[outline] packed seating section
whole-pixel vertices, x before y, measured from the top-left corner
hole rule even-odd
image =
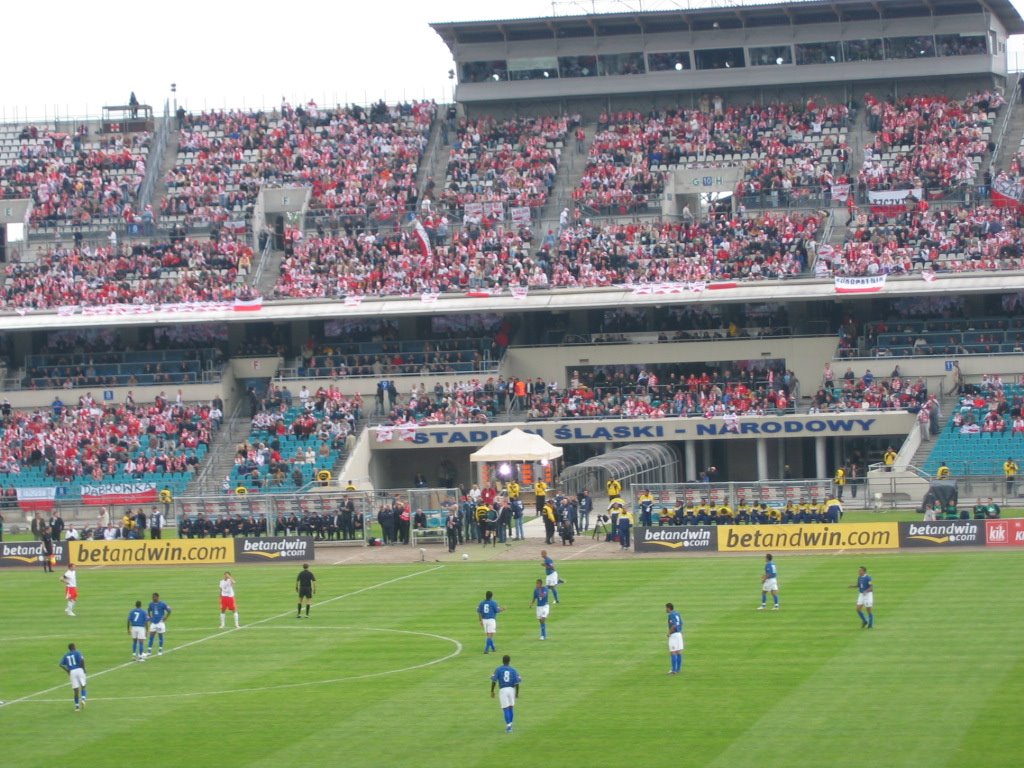
[[[224,492],[244,495],[250,493],[292,493],[316,482],[321,472],[330,472],[341,457],[354,446],[356,425],[363,416],[363,403],[360,394],[346,395],[333,386],[310,392],[304,385],[297,394],[274,385],[254,408],[250,433],[246,441],[236,448],[234,467],[221,486]]]
[[[960,100],[938,94],[909,96],[893,101],[866,94],[864,99],[868,129],[876,133],[873,141],[866,147],[864,162],[858,176],[861,189],[878,190],[921,188],[938,195],[964,184],[972,184],[977,176],[990,141],[997,110],[1007,102],[997,91],[982,91]]]
[[[111,134],[91,139],[84,125],[71,134],[38,125],[0,124],[0,194],[5,199],[31,198],[34,204],[30,224],[36,228],[70,225],[110,226],[135,219],[136,199],[145,174],[151,134]]]
[[[219,403],[199,404],[184,402],[179,391],[177,399],[161,396],[153,404],[136,404],[130,393],[123,403],[105,404],[86,392],[73,404],[65,404],[57,397],[49,409],[14,411],[6,401],[0,408],[2,428],[0,435],[0,484],[3,488],[61,486],[70,500],[78,497],[82,484],[150,483],[161,489],[167,487],[175,495],[184,491],[207,452],[213,435],[219,426],[222,409]]]

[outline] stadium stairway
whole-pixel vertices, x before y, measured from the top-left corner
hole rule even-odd
[[[423,194],[428,182],[432,179],[443,188],[450,156],[450,144],[443,141],[442,132],[442,123],[448,118],[443,114],[447,108],[442,106],[432,124],[428,144],[425,150],[422,161],[417,170],[416,187],[418,191],[418,200],[422,200]],[[440,190],[436,190],[435,196]]]
[[[997,169],[1008,169],[1014,156],[1021,148],[1021,143],[1024,138],[1024,104],[1015,104],[1003,137],[998,156],[994,158],[993,166]],[[993,177],[997,172],[993,170]]]
[[[538,225],[535,231],[542,239],[547,230],[557,230],[561,211],[565,207],[573,208],[572,195],[587,166],[587,152],[597,130],[596,122],[585,122],[581,125],[586,137],[581,151],[572,129],[566,136],[554,184],[547,202],[539,213]]]
[[[922,441],[909,463],[915,467],[925,467],[929,465],[928,461],[932,454],[938,446],[938,438],[936,437],[929,441]],[[940,396],[941,417],[940,421],[944,430],[959,400],[959,395],[955,393],[947,394],[943,392]]]
[[[226,419],[215,435],[209,447],[207,460],[188,487],[185,496],[220,493],[222,489],[221,485],[225,477],[229,475],[234,467],[235,447],[244,441],[250,433],[251,419],[243,416],[235,416]]]

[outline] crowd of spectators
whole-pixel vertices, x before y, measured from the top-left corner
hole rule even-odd
[[[225,478],[222,490],[231,493],[242,487],[246,492],[295,490],[313,482],[320,471],[330,471],[339,455],[351,451],[355,444],[356,425],[363,415],[363,402],[360,394],[346,395],[333,386],[318,388],[314,393],[304,386],[295,394],[286,386],[273,385],[261,399],[252,394],[251,429],[247,440],[237,446],[232,473]]]
[[[815,188],[843,177],[849,157],[845,142],[847,107],[808,100],[805,105],[753,104],[726,107],[717,98],[712,109],[710,104],[698,109],[672,109],[646,113],[634,112],[606,113],[599,116],[597,131],[588,153],[588,164],[573,195],[579,204],[596,212],[610,213],[642,209],[663,191],[666,169],[679,165],[700,167],[707,164],[743,165],[744,178],[735,190],[741,200],[745,195],[772,191],[785,203],[800,188]]]
[[[52,224],[87,225],[99,219],[130,218],[146,169],[146,159],[152,136],[148,133],[108,135],[91,141],[84,127],[71,134],[47,130],[31,125],[23,128],[17,135],[17,156],[0,167],[0,190],[5,199],[29,198],[33,200],[31,225]]]
[[[72,306],[132,305],[234,300],[247,290],[239,281],[252,265],[253,251],[248,243],[225,234],[216,239],[202,240],[180,238],[170,242],[137,242],[100,246],[46,245],[34,260],[7,263],[3,268],[4,283],[0,288],[0,309],[17,310],[45,309]]]
[[[1011,435],[1024,434],[1024,389],[1017,383],[1005,383],[1000,375],[985,374],[979,383],[962,386],[952,419],[952,427],[962,434],[1010,433]]]
[[[162,394],[151,404],[138,404],[130,392],[123,403],[99,404],[90,393],[83,394],[75,404],[65,404],[57,398],[49,409],[14,411],[5,399],[0,407],[3,429],[0,435],[0,475],[8,485],[23,471],[34,469],[51,482],[66,482],[78,479],[92,482],[157,479],[166,473],[194,473],[222,417],[222,403],[216,400],[208,404],[186,403],[180,394],[172,400]]]
[[[903,375],[897,365],[888,378],[878,377],[868,368],[862,376],[856,376],[850,367],[837,379],[830,364],[826,364],[822,385],[811,398],[810,413],[868,410],[908,410],[916,413],[934,403],[934,397],[929,395],[926,381],[919,377],[913,380]]]
[[[161,213],[219,221],[233,221],[248,218],[261,185],[299,185],[312,187],[311,208],[359,218],[369,216],[378,221],[393,219],[416,205],[415,175],[426,144],[436,108],[430,101],[388,106],[378,102],[368,110],[355,106],[324,109],[311,102],[295,108],[285,104],[276,112],[231,110],[184,116],[177,163],[166,176],[167,192],[161,203]]]
[[[957,206],[932,209],[924,201],[903,212],[861,212],[851,225],[844,243],[819,258],[822,269],[837,275],[900,275],[922,270],[954,273],[985,270],[1018,270],[1024,268],[1024,250],[1021,245],[1024,234],[1024,220],[1015,208],[985,206],[971,207]]]
[[[438,202],[451,212],[464,211],[468,203],[493,203],[537,209],[544,205],[553,187],[566,135],[571,127],[579,124],[579,115],[554,117],[522,117],[509,120],[499,120],[489,117],[462,120],[452,141],[445,187]],[[425,213],[431,213],[430,202],[424,202]]]
[[[528,229],[507,229],[499,225],[463,228],[450,239],[425,249],[419,239],[410,232],[314,235],[302,238],[284,262],[274,295],[284,298],[338,298],[356,295],[411,295],[484,289],[597,287],[651,283],[796,277],[806,270],[809,245],[816,237],[821,221],[820,214],[807,212],[744,217],[733,215],[696,221],[691,217],[678,222],[637,222],[601,225],[586,218],[549,232],[535,248]]]
[[[1006,103],[997,91],[982,91],[961,100],[938,94],[905,97],[897,101],[881,99],[869,93],[864,96],[868,128],[876,134],[865,150],[865,158],[858,177],[859,188],[869,190],[912,189],[948,190],[963,184],[971,184],[977,175],[982,157],[992,149],[990,142],[992,124],[991,113]]]

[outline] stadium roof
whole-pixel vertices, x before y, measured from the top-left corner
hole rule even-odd
[[[665,11],[629,12],[461,22],[437,22],[430,24],[452,51],[457,44],[493,42],[534,32],[537,36],[572,37],[722,29],[758,28],[782,25],[825,24],[858,21],[992,13],[1001,22],[1009,35],[1024,34],[1024,19],[1010,0],[798,0],[793,2],[683,8]]]

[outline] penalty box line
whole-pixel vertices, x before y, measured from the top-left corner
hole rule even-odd
[[[319,602],[313,603],[313,607],[321,607],[340,600],[352,597],[441,569],[445,565],[438,565],[427,569],[408,574],[329,598]],[[243,624],[240,628],[227,629],[165,650],[166,654],[186,649],[246,628],[271,622],[291,615],[291,610],[247,624]],[[37,697],[52,693],[65,688],[68,684],[64,683],[1,703],[0,709],[29,701]],[[88,673],[90,679],[137,665],[137,661],[132,660],[94,673]]]

